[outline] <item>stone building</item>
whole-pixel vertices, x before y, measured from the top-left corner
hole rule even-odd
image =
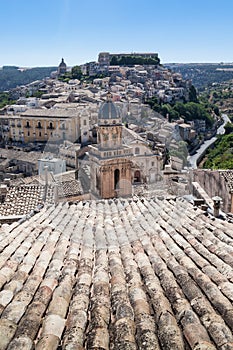
[[[149,146],[148,142],[141,137],[134,131],[124,127],[123,132],[123,138],[125,143],[132,148],[132,155],[131,159],[132,163],[132,184],[136,184],[143,183],[151,184],[156,182],[160,180],[162,176],[163,162],[163,156],[160,150],[153,150]]]
[[[90,166],[91,170],[90,174],[91,178],[91,194],[93,197],[110,198],[121,196],[128,196],[132,194],[131,175],[131,164],[130,156],[132,156],[132,150],[129,146],[122,144],[122,131],[123,127],[119,111],[111,99],[111,94],[109,93],[107,97],[107,101],[101,106],[98,117],[98,134],[97,145],[90,146]]]
[[[90,117],[88,113],[83,113],[77,108],[53,108],[49,109],[39,108],[37,109],[29,109],[19,115],[12,115],[8,116],[8,125],[2,133],[2,137],[5,140],[20,141],[25,143],[32,142],[44,142],[50,140],[54,141],[59,139],[66,140],[73,142],[77,140],[83,141],[87,141],[89,137],[89,119]],[[6,116],[0,116],[0,123],[5,123]]]
[[[48,169],[48,171],[53,173],[54,175],[64,173],[66,170],[66,161],[60,158],[56,158],[51,156],[43,158],[42,158],[38,160],[38,171],[39,175],[42,175],[46,173],[46,169]]]
[[[121,196],[128,196],[132,194],[131,175],[131,162],[130,157],[132,154],[132,149],[128,146],[122,144],[122,132],[123,126],[121,122],[120,114],[117,108],[111,100],[111,94],[108,94],[106,103],[105,101],[100,109],[98,119],[98,144],[90,146],[91,190],[91,194],[93,197],[110,198]]]
[[[122,196],[130,196],[132,193],[132,186],[135,184],[150,184],[161,180],[163,161],[162,154],[151,150],[147,142],[136,133],[128,129],[122,125],[120,114],[117,106],[112,101],[112,96],[109,92],[106,102],[102,104],[98,115],[97,144],[89,147],[90,181],[90,191],[93,198],[112,198]]]
[[[64,58],[62,58],[62,60],[58,67],[58,76],[64,75],[65,74],[67,70],[67,66],[65,62],[64,63]]]

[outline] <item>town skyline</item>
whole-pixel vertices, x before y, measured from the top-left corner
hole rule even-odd
[[[165,3],[148,0],[142,6],[138,0],[124,2],[120,0],[116,3],[107,3],[101,0],[97,4],[93,1],[79,3],[73,0],[67,0],[31,2],[27,0],[20,2],[14,0],[10,2],[2,1],[0,27],[3,34],[1,40],[3,48],[0,59],[0,67],[6,65],[13,65],[25,67],[46,66],[56,66],[63,56],[69,67],[90,61],[97,60],[98,53],[102,51],[117,52],[158,52],[162,63],[203,63],[233,62],[233,50],[231,44],[231,35],[233,27],[231,16],[233,5],[230,0],[223,0],[220,7],[216,0],[201,2],[200,0],[187,2],[182,0],[174,2],[170,0]]]

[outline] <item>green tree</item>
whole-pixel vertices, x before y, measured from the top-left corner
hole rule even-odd
[[[233,133],[233,124],[229,122],[224,126],[225,131],[225,135],[229,135],[229,134]]]
[[[72,66],[71,75],[73,79],[79,79],[79,81],[82,77],[82,72],[80,66],[77,65],[73,67]]]
[[[112,66],[117,65],[118,65],[118,61],[116,56],[112,56],[110,63],[110,65],[114,65]]]
[[[195,87],[192,85],[189,90],[189,101],[192,102],[198,103],[197,93]]]
[[[220,169],[233,169],[233,134],[231,133],[228,135],[220,135],[215,143],[214,148],[213,148],[208,151],[207,158],[203,166],[203,168]]]
[[[215,105],[214,105],[213,109],[214,113],[218,116],[220,116],[220,114],[219,107]]]

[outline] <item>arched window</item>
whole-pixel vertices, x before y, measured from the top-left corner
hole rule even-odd
[[[137,182],[141,182],[141,174],[139,170],[136,170],[134,174],[134,182],[136,183]]]
[[[115,189],[119,188],[120,174],[120,173],[119,169],[115,169],[114,174],[114,189]]]
[[[41,128],[41,122],[39,120],[38,124],[38,128]]]
[[[53,123],[51,121],[49,124],[49,128],[52,129],[53,129]]]
[[[141,148],[137,147],[135,149],[135,154],[140,154],[140,149]]]

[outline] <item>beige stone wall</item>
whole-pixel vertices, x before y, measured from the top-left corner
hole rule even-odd
[[[116,125],[117,126],[112,125],[114,126],[108,126],[104,127],[104,126],[99,127],[98,132],[98,143],[104,148],[113,148],[121,145],[122,143],[122,126]]]
[[[92,185],[91,190],[94,194],[98,194],[102,198],[112,198],[122,196],[130,196],[132,193],[131,165],[130,160],[126,159],[119,159],[115,158],[117,159],[112,159],[104,162],[104,164],[99,164],[99,168],[97,164],[92,167],[91,176],[91,183]],[[118,168],[119,172],[119,183],[115,189],[115,172]],[[95,178],[97,173],[98,180]],[[98,188],[97,185],[97,180],[98,182]]]
[[[26,143],[35,141],[40,142],[44,142],[48,140],[58,136],[63,138],[63,132],[66,139],[72,142],[76,141],[81,134],[80,125],[80,121],[78,117],[74,118],[65,118],[35,117],[21,116],[20,119],[17,116],[15,119],[11,118],[10,124],[9,137],[17,141],[21,140],[21,134],[23,131],[23,138]],[[62,126],[64,122],[64,127]]]
[[[222,206],[222,210],[225,212],[231,212],[233,208],[232,207],[232,202],[231,195],[224,179],[219,170],[203,170],[199,169],[193,171],[193,181],[195,181],[199,183],[211,198],[216,195],[221,197],[223,202]]]
[[[23,121],[23,125],[24,137],[25,142],[33,142],[34,140],[39,141],[47,141],[50,139],[56,138],[56,136],[63,137],[63,132],[66,139],[73,142],[76,140],[79,135],[77,133],[77,125],[75,118],[70,119],[50,118],[43,119],[37,118],[28,118]],[[29,122],[30,128],[27,127],[27,121]],[[40,121],[41,128],[38,127]],[[63,126],[64,123],[64,128]],[[29,136],[28,134],[29,131]]]
[[[109,198],[120,197],[129,196],[132,194],[131,173],[130,169],[125,168],[125,166],[120,169],[117,165],[108,170],[102,169],[101,175],[101,197],[104,198]],[[119,185],[116,189],[115,187],[114,180],[114,173],[117,168],[120,172],[120,176]]]

